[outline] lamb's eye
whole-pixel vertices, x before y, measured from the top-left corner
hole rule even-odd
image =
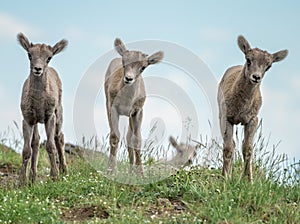
[[[266,69],[265,71],[268,71],[271,67],[271,65],[269,65]]]
[[[52,57],[48,57],[47,62],[48,63],[49,63]]]
[[[247,58],[247,65],[250,66],[251,64],[251,62],[249,58]]]
[[[144,66],[140,68],[140,72],[143,72],[144,71],[146,67]]]
[[[31,54],[29,52],[28,55],[29,60],[33,59],[32,58]]]

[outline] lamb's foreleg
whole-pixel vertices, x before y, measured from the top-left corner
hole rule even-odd
[[[115,171],[116,164],[117,148],[118,150],[119,136],[120,136],[118,128],[119,120],[119,115],[115,108],[113,106],[110,110],[109,117],[108,116],[110,127],[110,153],[107,172],[110,173],[116,172]]]
[[[31,157],[32,151],[31,144],[33,132],[33,126],[28,124],[29,123],[25,120],[23,120],[23,124],[22,124],[24,143],[22,155],[22,165],[20,173],[20,185],[24,185],[27,181],[27,170],[28,162]]]
[[[133,144],[132,139],[133,135],[132,124],[131,118],[129,118],[129,125],[127,135],[126,134],[127,146],[128,152],[130,164],[130,168],[129,172],[132,173],[133,173],[134,169],[135,160],[135,156]]]
[[[245,125],[244,130],[244,138],[242,146],[243,157],[245,164],[244,172],[244,176],[247,176],[249,181],[252,182],[253,180],[252,166],[253,150],[253,145],[252,147],[254,135],[258,124],[258,119],[259,118],[255,117],[249,123]]]
[[[132,147],[135,153],[135,163],[138,174],[139,173],[143,175],[144,172],[142,164],[141,151],[142,140],[141,137],[141,126],[143,115],[143,110],[140,110],[136,112],[136,113],[129,117],[129,127],[132,131],[131,142],[129,146],[131,149]]]
[[[39,150],[39,145],[40,137],[38,131],[38,124],[34,125],[32,140],[31,145],[32,149],[31,166],[31,179],[32,183],[35,182],[37,171],[38,158]]]
[[[221,129],[223,140],[223,164],[222,175],[226,178],[230,177],[232,172],[232,164],[234,156],[234,152],[235,144],[233,138],[233,125],[224,118],[220,120],[221,124]]]

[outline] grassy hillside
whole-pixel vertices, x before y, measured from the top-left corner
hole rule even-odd
[[[1,145],[0,150],[0,223],[62,223],[76,221],[86,223],[97,222],[102,223],[300,223],[300,191],[299,174],[295,173],[293,177],[284,174],[280,183],[266,177],[266,172],[255,168],[254,182],[252,186],[240,176],[242,169],[241,160],[236,160],[232,180],[225,182],[220,174],[220,170],[195,167],[188,171],[182,170],[162,181],[142,186],[123,185],[112,181],[90,167],[83,158],[68,155],[69,174],[54,183],[49,177],[49,163],[44,149],[40,150],[39,176],[38,180],[34,185],[20,188],[17,185],[17,174],[21,161],[20,155]],[[283,184],[285,178],[290,179],[289,184]]]

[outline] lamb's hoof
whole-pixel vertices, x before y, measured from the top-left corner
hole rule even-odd
[[[64,175],[68,174],[68,170],[67,165],[63,164],[65,165],[60,166],[60,173],[64,174]]]
[[[253,179],[252,175],[248,174],[245,174],[244,172],[243,178],[247,179],[250,184],[253,184]]]
[[[130,165],[128,172],[129,175],[134,175],[135,173],[135,166],[131,164]]]
[[[59,175],[55,175],[57,176],[51,176],[52,181],[58,181],[59,179]]]
[[[36,180],[36,176],[33,176],[33,174],[30,178],[30,182],[28,183],[33,184],[34,184]]]
[[[138,165],[136,168],[136,174],[143,178],[144,176],[144,169],[142,165]]]
[[[108,169],[107,167],[106,173],[107,175],[111,175],[115,174],[115,169],[111,167],[109,167]]]
[[[18,185],[19,187],[23,187],[27,185],[28,185],[28,181],[25,177],[25,180],[22,176],[21,178],[20,176]]]
[[[50,175],[53,181],[57,181],[59,178],[59,173],[57,169],[53,170],[52,168],[50,171]]]

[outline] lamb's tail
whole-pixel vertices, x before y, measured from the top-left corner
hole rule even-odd
[[[171,145],[176,148],[178,145],[174,137],[170,136],[169,139]]]

